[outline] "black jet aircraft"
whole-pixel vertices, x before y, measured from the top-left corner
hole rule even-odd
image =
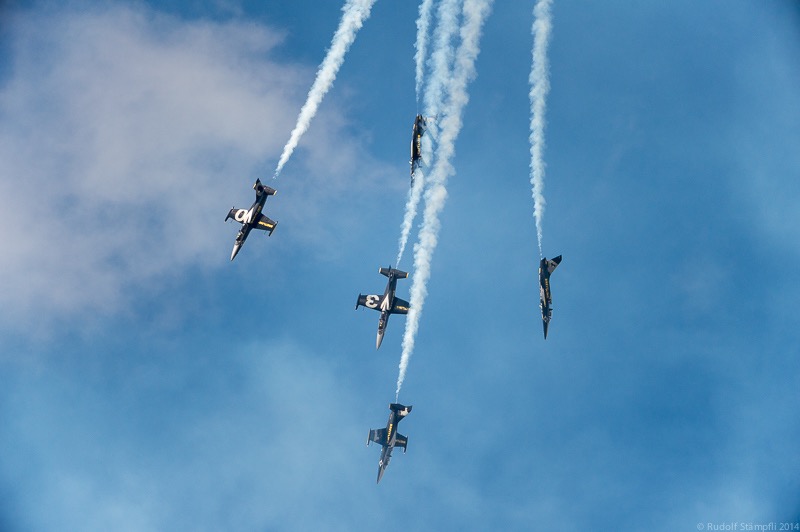
[[[410,162],[411,168],[411,184],[413,187],[415,170],[420,166],[421,156],[421,139],[427,127],[427,119],[421,115],[417,114],[415,120],[413,130],[411,146],[411,158]]]
[[[403,279],[408,277],[408,273],[390,267],[388,268],[379,267],[379,273],[389,278],[385,291],[383,295],[365,295],[359,294],[355,310],[362,306],[382,312],[379,321],[376,342],[376,349],[380,348],[390,314],[407,314],[409,309],[409,303],[395,296],[396,286],[397,279]]]
[[[540,262],[539,272],[540,290],[540,306],[542,314],[544,333],[544,338],[547,338],[548,327],[552,314],[552,299],[549,278],[553,272],[560,263],[562,259],[561,255],[552,259],[542,258]]]
[[[277,194],[276,190],[268,186],[264,185],[257,179],[253,187],[256,192],[256,199],[249,210],[243,209],[232,208],[226,217],[225,221],[232,219],[243,224],[236,237],[230,260],[233,260],[241,248],[252,229],[256,229],[268,231],[270,237],[276,226],[277,223],[266,216],[261,212],[263,208],[268,196]]]
[[[404,453],[406,453],[408,438],[402,435],[397,432],[397,426],[402,419],[412,411],[412,406],[405,406],[401,404],[393,403],[389,405],[390,413],[386,429],[370,429],[367,441],[367,447],[372,441],[382,445],[377,481],[379,483],[390,461],[392,452],[394,447],[402,447]]]

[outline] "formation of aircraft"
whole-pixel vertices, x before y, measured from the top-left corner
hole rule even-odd
[[[252,229],[256,229],[268,231],[270,237],[276,226],[277,223],[266,216],[261,212],[268,196],[277,194],[276,190],[261,183],[258,178],[252,188],[256,191],[256,198],[249,210],[243,209],[232,208],[226,217],[225,221],[232,219],[243,224],[236,237],[230,260],[233,261],[247,238]]]
[[[411,158],[410,162],[411,168],[411,186],[413,186],[414,180],[414,176],[416,169],[421,165],[421,140],[424,133],[427,128],[427,119],[421,115],[417,114],[414,123],[412,131],[411,152]]]
[[[552,273],[560,263],[562,259],[561,255],[549,260],[546,257],[541,259],[539,269],[540,295],[540,307],[542,315],[544,334],[544,338],[547,339],[548,328],[552,313],[552,300],[550,284],[549,280]]]
[[[394,269],[390,266],[389,268],[379,268],[379,273],[389,278],[383,295],[365,295],[359,294],[355,308],[357,310],[360,305],[380,312],[376,342],[376,349],[380,348],[388,321],[390,314],[407,314],[409,309],[410,304],[406,301],[395,296],[397,280],[407,278],[409,273]]]
[[[390,461],[392,452],[395,447],[402,447],[405,454],[407,448],[408,438],[402,435],[397,432],[397,426],[402,419],[412,411],[412,406],[407,406],[397,403],[392,403],[389,405],[390,413],[386,428],[382,429],[370,429],[367,441],[367,447],[372,442],[380,444],[382,448],[377,478],[377,483],[379,483]]]
[[[393,314],[408,314],[410,303],[395,295],[397,280],[408,278],[408,273],[391,267],[379,267],[379,273],[387,277],[388,281],[383,295],[367,295],[359,294],[355,309],[363,306],[380,312],[376,342],[376,349],[380,348],[389,318]],[[258,178],[252,188],[256,191],[256,199],[249,209],[232,208],[224,220],[233,219],[242,225],[236,237],[230,260],[234,260],[252,229],[265,230],[271,236],[277,223],[262,213],[267,198],[278,193],[275,189],[262,184]],[[393,449],[400,446],[406,453],[408,438],[397,432],[397,425],[413,408],[397,403],[390,403],[390,413],[386,428],[370,430],[367,443],[375,442],[382,446],[377,479],[379,483],[390,461]],[[552,298],[549,278],[562,259],[560,255],[552,259],[542,258],[539,265],[540,307],[542,314],[544,336],[546,340],[552,313]],[[414,122],[411,146],[411,183],[413,187],[415,170],[421,166],[421,139],[427,128],[427,119],[418,113]]]

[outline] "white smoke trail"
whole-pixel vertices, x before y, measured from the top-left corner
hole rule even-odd
[[[545,122],[546,100],[549,89],[547,49],[551,28],[551,20],[550,7],[553,0],[538,0],[534,8],[534,20],[532,28],[532,33],[534,40],[532,51],[532,67],[529,79],[531,87],[529,95],[531,106],[530,141],[531,167],[530,181],[532,185],[532,194],[534,202],[534,213],[540,257],[542,257],[542,221],[546,202],[543,195],[545,164],[543,160],[545,141],[544,134]]]
[[[438,19],[434,37],[434,48],[428,62],[431,73],[431,78],[425,89],[425,99],[426,113],[430,115],[438,115],[443,103],[445,84],[450,78],[450,71],[455,51],[452,41],[458,30],[459,14],[462,0],[442,0],[437,13]],[[429,131],[435,135],[435,131],[438,127],[437,123],[429,124]]]
[[[292,154],[302,136],[307,130],[323,98],[333,84],[339,69],[343,63],[345,55],[355,38],[358,31],[369,16],[372,7],[376,0],[348,0],[342,8],[343,14],[339,26],[333,38],[329,49],[317,72],[316,78],[308,94],[307,99],[301,110],[295,127],[283,151],[273,177],[277,177]]]
[[[413,186],[409,190],[404,217],[401,227],[401,235],[399,241],[399,248],[396,263],[399,267],[414,220],[416,217],[419,203],[422,196],[422,191],[424,187],[425,179],[423,171],[418,168],[415,173],[414,182]]]
[[[458,30],[458,25],[460,0],[444,0],[440,3],[437,15],[439,20],[435,30],[434,41],[434,50],[431,57],[428,61],[432,72],[432,77],[426,88],[425,96],[426,112],[430,115],[437,114],[442,105],[445,82],[450,78],[450,69],[454,51],[451,43]],[[412,225],[418,210],[418,205],[422,196],[422,187],[415,193],[412,187],[406,206],[399,244],[398,263],[404,252]],[[434,121],[429,120],[427,124],[427,132],[422,139],[423,153],[431,153],[429,138],[437,135],[437,127]],[[421,60],[425,58],[417,56],[418,76],[418,87],[421,80],[419,76]],[[424,2],[420,9],[420,18],[423,17]],[[427,17],[432,9],[432,4],[427,6]],[[419,55],[420,48],[416,50]],[[418,20],[418,29],[420,24]]]
[[[416,82],[415,90],[417,103],[419,103],[419,98],[424,76],[424,62],[427,52],[427,43],[431,16],[433,3],[433,0],[423,0],[419,8],[419,16],[416,22],[417,29],[415,63],[416,61],[416,74],[415,78]]]
[[[475,75],[475,64],[479,51],[479,45],[483,24],[490,11],[493,0],[465,0],[463,7],[464,20],[460,31],[461,43],[456,53],[452,73],[434,70],[433,77],[449,76],[443,85],[446,90],[447,101],[442,109],[443,115],[435,162],[429,177],[429,184],[425,196],[425,209],[418,242],[414,246],[415,263],[414,276],[410,293],[410,308],[406,323],[396,393],[398,398],[414,347],[419,321],[426,297],[432,257],[437,245],[440,226],[439,216],[447,197],[446,185],[448,177],[455,172],[450,161],[455,151],[455,142],[462,126],[461,114],[469,98],[466,88]]]

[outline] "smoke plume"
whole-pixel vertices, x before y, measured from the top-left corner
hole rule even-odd
[[[440,109],[442,117],[434,163],[428,178],[423,219],[418,241],[414,247],[414,276],[410,293],[410,306],[403,341],[396,392],[398,397],[405,377],[410,357],[413,352],[421,315],[427,294],[427,283],[430,276],[432,257],[437,245],[440,226],[439,216],[445,204],[447,196],[446,186],[448,178],[456,172],[450,161],[455,153],[455,142],[461,129],[463,109],[469,99],[467,91],[468,84],[475,77],[475,64],[479,51],[479,45],[483,24],[491,9],[492,0],[465,0],[462,7],[463,21],[460,28],[460,44],[457,50],[453,51],[449,36],[438,35],[437,46],[447,46],[447,50],[437,48],[432,55],[432,67],[431,85],[435,84],[442,89],[435,88],[426,94],[428,106]],[[440,24],[445,24],[450,20],[458,21],[458,3],[445,0],[440,7]],[[443,59],[453,57],[452,73],[448,65],[449,61]],[[436,30],[448,31],[447,25]],[[453,11],[442,11],[441,7],[445,7]]]
[[[301,137],[308,129],[325,95],[331,87],[342,64],[346,53],[353,42],[358,31],[369,16],[372,7],[376,0],[347,0],[342,9],[343,15],[326,56],[318,69],[316,78],[308,94],[307,99],[301,110],[295,127],[283,151],[273,177],[277,178],[284,166],[291,156]]]
[[[546,202],[543,193],[545,164],[543,160],[545,141],[544,135],[546,103],[546,99],[549,88],[549,78],[547,54],[547,49],[551,28],[551,20],[550,7],[553,0],[538,0],[534,8],[534,20],[532,28],[532,34],[534,38],[532,53],[532,67],[529,79],[531,87],[529,95],[531,106],[530,141],[531,164],[530,181],[532,185],[532,194],[534,202],[534,213],[540,258],[542,257],[542,221]]]

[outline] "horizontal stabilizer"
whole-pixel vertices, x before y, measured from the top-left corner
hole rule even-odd
[[[547,267],[548,273],[552,273],[561,262],[562,258],[561,254],[553,259],[547,260]]]
[[[409,273],[396,269],[390,268],[385,268],[381,267],[378,272],[387,277],[393,276],[396,278],[407,278]]]
[[[271,187],[262,184],[260,180],[261,179],[257,179],[253,187],[257,194],[276,195],[277,191]]]

